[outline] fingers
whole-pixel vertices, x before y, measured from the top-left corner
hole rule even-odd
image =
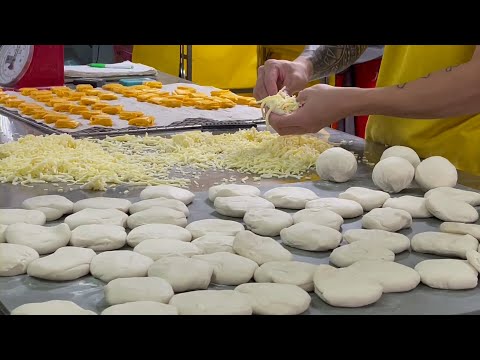
[[[256,85],[254,89],[253,94],[256,100],[261,100],[268,96],[267,90],[265,89],[264,80],[264,74],[265,70],[263,65],[258,68],[258,73]]]
[[[299,109],[291,114],[287,115],[279,115],[271,113],[269,117],[269,124],[281,135],[302,134],[306,132],[302,125],[304,118],[304,113],[303,108],[299,108]]]
[[[308,98],[311,93],[311,88],[307,88],[307,89],[300,91],[297,96],[297,102],[301,104],[305,103],[308,99]]]
[[[274,63],[266,61],[264,68],[264,83],[268,96],[274,95],[278,93],[279,89],[277,85],[277,83],[279,76],[279,69]]]

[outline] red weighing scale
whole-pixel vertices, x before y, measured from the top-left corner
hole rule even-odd
[[[34,87],[38,88],[64,85],[64,45],[0,45],[0,87],[15,89],[27,87]]]

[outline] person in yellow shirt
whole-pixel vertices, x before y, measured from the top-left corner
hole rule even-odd
[[[271,114],[269,123],[280,135],[314,133],[340,119],[348,116],[369,115],[366,137],[368,141],[389,145],[402,145],[412,147],[422,158],[437,155],[446,157],[460,170],[480,176],[480,149],[478,145],[480,137],[480,47],[473,45],[444,46],[430,45],[386,45],[376,88],[368,89],[354,88],[339,88],[321,84],[303,90],[310,80],[339,72],[351,65],[366,49],[367,45],[319,45],[313,49],[308,47],[295,61],[270,60],[258,69],[258,78],[254,93],[257,100],[272,95],[285,86],[289,93],[299,92],[298,100],[302,105],[295,113],[282,116]]]

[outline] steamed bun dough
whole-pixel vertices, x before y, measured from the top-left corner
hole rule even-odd
[[[402,146],[393,146],[386,149],[382,154],[380,161],[381,161],[387,158],[394,157],[398,157],[403,158],[408,161],[409,161],[411,165],[415,168],[419,165],[421,161],[417,153],[412,149],[408,147]]]
[[[359,187],[351,187],[345,191],[339,194],[339,198],[344,199],[352,200],[357,202],[363,207],[364,211],[369,211],[373,209],[382,207],[385,202],[391,196],[387,193],[382,191]]]
[[[119,198],[101,197],[95,197],[93,198],[88,198],[77,201],[73,206],[73,212],[77,212],[87,208],[98,209],[116,209],[126,213],[131,205],[131,202],[128,200]]]
[[[155,206],[135,213],[129,216],[127,220],[127,224],[130,229],[134,229],[137,227],[148,224],[167,224],[176,225],[184,228],[187,224],[187,218],[183,212],[171,209],[171,208]]]
[[[391,193],[397,193],[409,187],[414,178],[415,170],[411,163],[403,158],[399,157],[389,157],[383,160],[382,160],[375,165],[372,174],[372,179],[375,185],[384,191]]]
[[[357,172],[357,161],[355,157],[351,152],[339,147],[334,147],[326,150],[318,156],[316,163],[316,171],[320,178],[324,180],[340,183],[346,182],[352,178]]]
[[[306,209],[315,208],[323,208],[334,212],[341,216],[342,218],[347,219],[354,218],[362,215],[364,211],[361,205],[357,202],[352,200],[336,198],[320,198],[315,200],[312,200],[306,203]]]
[[[174,306],[154,301],[135,301],[111,306],[102,311],[101,315],[178,315],[178,311]]]
[[[163,239],[161,238],[176,239],[182,241],[189,242],[192,240],[192,236],[190,232],[184,228],[176,225],[168,224],[147,224],[136,227],[128,233],[127,238],[127,242],[129,246],[134,247],[144,240],[151,239]]]
[[[405,211],[400,209],[386,208],[377,208],[372,210],[368,213],[363,216],[362,221],[362,226],[366,229],[376,229],[394,232],[402,229],[411,227],[412,222],[412,218],[410,214]]]
[[[0,277],[13,276],[21,275],[25,273],[29,264],[33,261],[39,258],[38,252],[27,246],[23,245],[4,243],[0,243]]]
[[[88,225],[82,225],[74,229],[71,233],[70,244],[74,246],[92,249],[95,251],[104,251],[120,249],[124,246],[126,242],[127,234],[124,227],[116,225],[100,224],[92,224]]]
[[[327,209],[323,208],[312,208],[308,209],[304,209],[297,212],[293,215],[293,220],[295,224],[305,222],[326,226],[339,231],[344,221],[342,217],[336,213]]]
[[[444,256],[451,256],[466,259],[466,252],[469,250],[477,250],[479,243],[477,239],[472,236],[468,235],[452,234],[440,232],[434,232],[430,231],[417,234],[412,238],[411,243],[412,250],[416,252],[432,254]]]
[[[286,187],[277,187],[267,191],[263,195],[263,197],[272,203],[275,207],[279,208],[292,209],[296,210],[300,209],[304,209],[307,202],[319,198],[312,190],[300,187],[284,186]]]
[[[478,251],[472,250],[468,250],[467,249],[466,256],[468,263],[478,271],[480,271],[480,254]]]
[[[386,248],[397,254],[406,251],[410,249],[410,239],[405,235],[398,233],[375,229],[354,229],[346,231],[343,235],[343,238],[347,243],[352,244],[358,242],[365,246],[378,247]]]
[[[455,187],[458,179],[458,174],[455,166],[450,161],[443,157],[439,156],[432,156],[422,161],[417,167],[415,173],[415,180],[422,189],[429,190],[440,187]]]
[[[325,226],[305,222],[303,223],[298,223],[288,228],[281,230],[280,235],[282,241],[285,245],[296,248],[309,251],[327,251],[336,248],[340,243],[342,239],[342,234],[336,230]]]
[[[0,243],[2,243],[6,242],[6,240],[4,234],[6,229],[8,225],[4,225],[0,224]]]
[[[415,270],[419,273],[422,283],[432,288],[450,290],[458,290],[471,289],[476,287],[478,283],[478,272],[468,261],[453,259],[436,259],[432,260],[426,260],[419,263],[415,266]]]
[[[208,234],[196,239],[192,243],[198,247],[204,254],[209,254],[219,252],[227,252],[234,253],[233,247],[233,243],[235,239],[235,236],[230,236],[214,234]]]
[[[61,224],[51,227],[29,224],[16,223],[8,226],[5,232],[5,238],[8,243],[24,245],[36,250],[40,255],[52,253],[58,249],[65,246],[70,242],[71,232],[67,224]]]
[[[38,225],[44,225],[46,222],[46,215],[42,211],[36,210],[14,209],[0,209],[0,225],[9,225],[19,223]]]
[[[251,209],[246,212],[243,219],[247,228],[256,234],[264,236],[278,236],[281,230],[290,226],[293,225],[293,218],[289,213],[275,209]]]
[[[193,200],[195,196],[192,192],[184,189],[168,185],[160,185],[156,186],[150,186],[145,188],[140,194],[140,199],[143,200],[158,198],[176,199],[183,202],[185,205],[189,205]]]
[[[165,207],[182,212],[183,212],[187,218],[189,215],[189,210],[187,206],[182,202],[180,200],[163,198],[155,198],[153,199],[143,200],[135,203],[130,206],[129,209],[130,214],[134,214],[140,211],[146,210],[156,206]]]
[[[64,215],[72,212],[74,203],[65,197],[58,195],[43,195],[39,196],[30,198],[23,201],[22,206],[24,209],[33,210],[38,210],[44,213],[47,221],[53,221],[58,219]]]
[[[465,202],[446,196],[439,194],[428,196],[425,202],[426,207],[431,214],[437,218],[444,221],[451,222],[471,223],[476,222],[479,218],[478,211],[471,205]]]
[[[131,278],[120,278],[110,281],[104,288],[104,293],[107,304],[112,305],[138,301],[152,301],[164,303],[168,303],[174,294],[172,287],[167,281],[158,277],[133,277]]]
[[[194,244],[190,242],[186,242],[174,239],[147,239],[138,244],[134,249],[134,252],[144,255],[150,258],[154,261],[166,256],[182,256],[191,257],[194,255],[202,254],[202,251]]]
[[[64,221],[70,228],[72,230],[81,225],[96,224],[108,224],[121,226],[125,227],[127,222],[128,215],[121,211],[116,209],[91,209],[87,208],[66,217]]]
[[[90,272],[94,277],[107,283],[117,278],[140,277],[147,276],[148,268],[153,264],[153,260],[148,257],[132,251],[126,250],[114,250],[96,255],[92,260],[90,266]]]
[[[473,206],[480,206],[480,193],[458,189],[450,187],[438,187],[433,189],[432,189],[425,193],[424,198],[428,198],[434,195],[441,195],[445,197],[451,198],[454,200],[465,202]]]
[[[393,262],[395,259],[395,253],[388,249],[383,247],[377,247],[366,244],[361,241],[358,241],[351,244],[341,246],[334,249],[330,255],[330,262],[338,267],[347,267],[361,260],[380,260]]]
[[[205,219],[192,222],[185,227],[186,230],[190,231],[193,239],[196,239],[202,236],[209,234],[225,235],[230,236],[235,236],[239,232],[245,230],[244,226],[240,223],[235,221],[218,219]]]
[[[257,187],[249,185],[237,184],[219,184],[221,185],[216,185],[209,188],[208,193],[208,197],[210,201],[214,202],[217,197],[245,196],[260,196],[261,192]]]
[[[256,196],[231,196],[229,197],[217,197],[214,202],[214,206],[216,211],[220,214],[225,216],[234,217],[238,217],[243,218],[246,212],[252,209],[273,209],[276,207],[271,202],[263,198]]]
[[[304,262],[292,261],[272,261],[263,264],[254,272],[254,280],[258,283],[270,283],[268,282],[297,285],[308,292],[313,291],[313,276],[316,270],[317,265]]]
[[[469,224],[450,222],[445,222],[440,225],[440,229],[442,232],[455,234],[470,235],[474,237],[478,240],[480,240],[480,225],[473,224]]]
[[[169,303],[177,308],[180,315],[252,315],[252,307],[250,303],[250,299],[244,294],[233,290],[201,290],[178,294],[173,296]]]
[[[11,315],[96,315],[96,313],[90,310],[86,310],[82,308],[76,304],[70,301],[56,300],[49,301],[38,303],[30,303],[22,305],[12,310]]]
[[[433,216],[428,210],[425,203],[426,201],[423,197],[411,196],[408,195],[396,198],[391,198],[387,199],[383,206],[385,208],[390,207],[388,208],[400,209],[408,212],[414,218],[429,218]]]
[[[279,243],[275,240],[269,237],[263,237],[255,234],[249,231],[243,231],[236,234],[233,244],[233,249],[239,255],[254,261],[259,265],[272,261],[288,261],[292,259],[292,254]]]

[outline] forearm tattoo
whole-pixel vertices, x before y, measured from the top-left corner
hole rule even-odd
[[[354,63],[363,53],[367,49],[367,45],[319,45],[317,46],[307,46],[301,56],[305,57],[310,60],[313,66],[313,72],[311,80],[317,80],[329,76],[329,75],[338,73],[346,69]]]

